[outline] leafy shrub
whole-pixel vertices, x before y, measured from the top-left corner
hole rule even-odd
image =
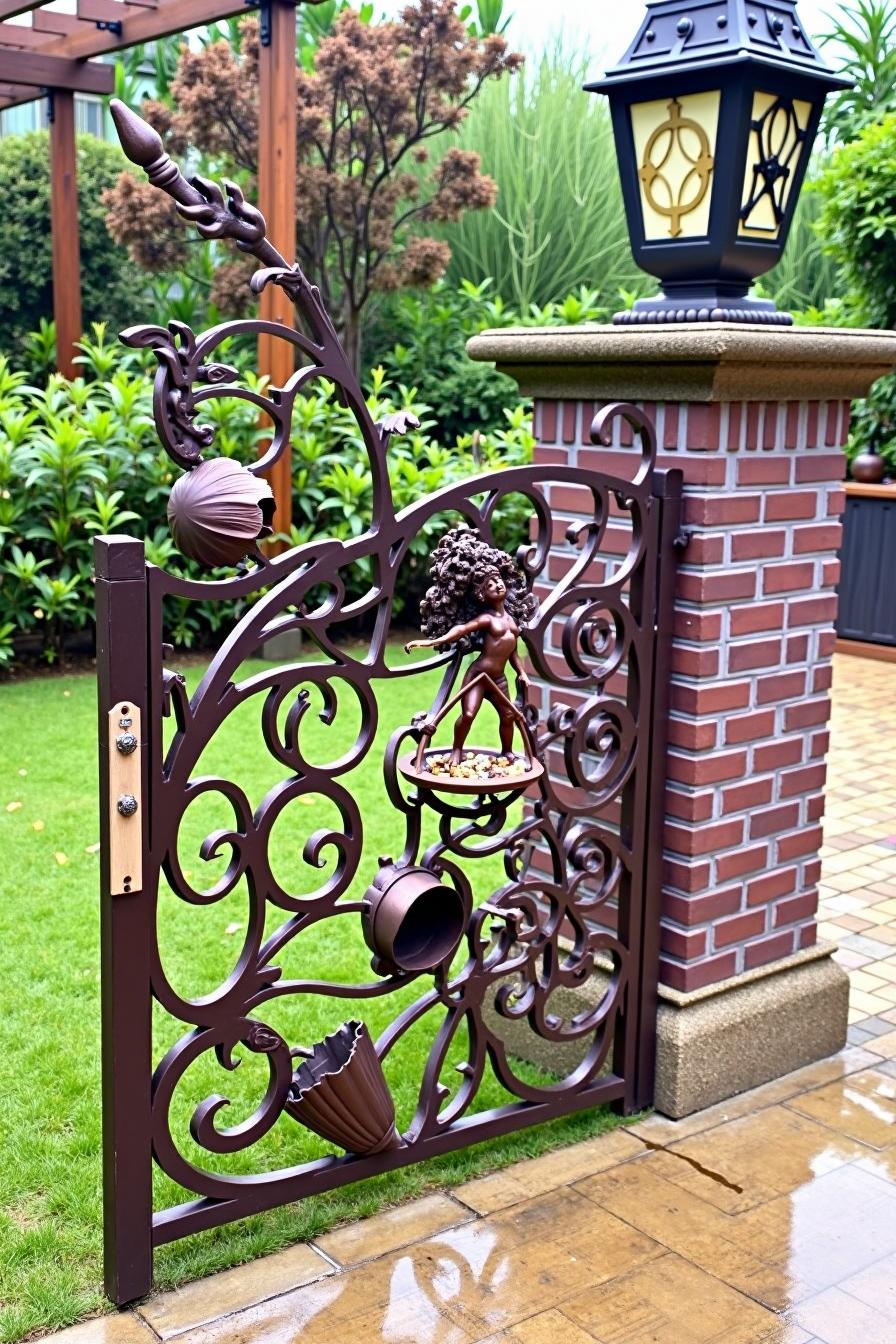
[[[818,186],[825,204],[818,224],[828,251],[840,269],[851,292],[850,305],[855,321],[886,329],[896,325],[896,161],[892,149],[896,126],[896,113],[865,129],[854,143],[837,148]],[[879,380],[868,399],[857,406],[848,451],[850,459],[869,445],[876,445],[888,460],[891,471],[896,471],[896,380],[892,376]]]
[[[533,304],[524,315],[514,311],[494,294],[490,278],[478,284],[464,280],[456,288],[443,281],[427,292],[399,294],[382,303],[366,342],[372,350],[389,351],[381,361],[391,382],[415,385],[420,399],[430,407],[440,441],[447,442],[474,431],[489,434],[504,428],[506,408],[518,399],[517,384],[491,366],[471,361],[466,353],[466,341],[483,329],[514,325],[551,326],[608,320],[609,312],[599,306],[597,293],[584,289],[541,307]]]
[[[8,355],[20,357],[27,334],[39,328],[41,320],[52,317],[52,271],[51,238],[48,222],[50,210],[49,133],[40,131],[0,139],[0,194],[4,202],[4,230],[0,261],[0,347]],[[125,250],[114,243],[106,228],[102,192],[113,184],[126,163],[120,149],[83,133],[76,138],[80,225],[81,271],[85,329],[91,321],[101,319],[124,325],[130,314],[133,298],[131,269]]]
[[[83,376],[71,381],[52,373],[45,388],[34,387],[0,355],[0,669],[28,646],[52,663],[62,657],[68,637],[89,631],[93,621],[92,540],[96,534],[122,530],[147,537],[147,557],[154,563],[195,575],[199,572],[176,554],[165,519],[166,502],[177,471],[159,447],[152,418],[152,384],[138,355],[106,340],[105,328],[97,324],[92,338],[81,343]],[[370,516],[370,478],[361,437],[352,415],[338,404],[323,381],[296,408],[294,437],[293,543],[306,540],[323,528],[342,540],[362,532]],[[475,458],[485,468],[529,461],[533,444],[525,405],[505,413],[503,428],[476,439],[469,432],[450,445],[431,436],[432,420],[414,388],[392,387],[380,369],[371,372],[369,404],[375,419],[411,405],[424,422],[419,431],[392,442],[389,468],[399,508],[472,472]],[[264,432],[251,403],[223,398],[204,403],[203,418],[216,426],[215,454],[252,461]],[[169,638],[186,648],[205,643],[235,611],[217,602],[183,604],[169,613]],[[397,606],[419,598],[427,554],[438,538],[428,532],[417,538]],[[262,386],[249,370],[248,352],[220,347],[220,357],[247,368],[242,375],[249,386]],[[525,520],[505,510],[502,525],[518,530]],[[365,576],[359,569],[355,596],[362,592]]]
[[[893,154],[893,138],[896,133],[895,113],[863,131],[854,143],[837,148],[818,185],[824,204],[818,225],[829,253],[840,267],[850,288],[862,301],[867,319],[873,326],[890,327],[896,323],[896,158]]]
[[[853,4],[841,3],[835,13],[827,16],[833,26],[820,40],[830,49],[840,70],[854,81],[852,86],[827,101],[822,128],[829,141],[851,142],[869,125],[896,111],[896,8],[891,0],[856,0]]]
[[[522,71],[515,79],[485,86],[456,138],[461,147],[481,154],[483,170],[499,184],[498,203],[492,210],[475,212],[442,229],[453,253],[447,278],[456,285],[463,276],[478,284],[490,276],[497,292],[519,313],[528,313],[532,304],[545,305],[582,285],[599,288],[601,304],[618,309],[621,289],[649,293],[655,284],[638,270],[631,255],[623,208],[607,100],[581,92],[588,70],[582,56],[558,49]]]

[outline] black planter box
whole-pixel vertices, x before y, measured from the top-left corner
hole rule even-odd
[[[842,639],[896,646],[896,486],[867,486],[850,483],[848,487],[841,558],[842,568],[839,590],[838,636]]]

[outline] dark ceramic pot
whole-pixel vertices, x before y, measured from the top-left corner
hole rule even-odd
[[[886,461],[878,452],[870,451],[858,455],[851,464],[851,470],[852,478],[857,482],[868,484],[882,483],[886,474]]]

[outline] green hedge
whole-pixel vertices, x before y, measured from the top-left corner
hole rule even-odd
[[[819,225],[828,253],[841,270],[851,296],[847,309],[848,321],[884,328],[896,327],[896,156],[893,149],[896,125],[896,113],[863,131],[854,143],[837,148],[818,185],[824,204]],[[867,401],[857,404],[849,448],[850,458],[870,445],[880,448],[892,473],[896,474],[896,377],[879,379]]]
[[[177,470],[159,447],[151,414],[152,382],[142,364],[152,359],[109,343],[101,326],[82,347],[83,376],[71,382],[54,373],[41,389],[0,355],[0,668],[25,653],[56,662],[76,635],[86,644],[93,622],[92,539],[98,533],[121,531],[146,538],[148,559],[159,565],[198,575],[174,550],[165,518],[166,502]],[[328,383],[297,402],[293,438],[293,543],[321,533],[343,538],[359,534],[370,520],[371,486],[366,453],[354,417],[336,402]],[[391,385],[380,368],[370,374],[368,403],[375,419],[409,406],[422,418],[421,430],[393,442],[389,453],[392,484],[398,508],[470,474],[474,454],[486,469],[530,461],[533,443],[526,406],[516,403],[503,414],[503,425],[473,442],[473,432],[440,443],[433,435],[429,409],[413,388]],[[262,435],[255,407],[243,401],[221,399],[205,403],[202,418],[217,426],[214,454],[252,461]],[[186,648],[210,643],[218,627],[237,613],[221,603],[190,603],[169,612],[169,638]],[[437,520],[416,541],[396,607],[418,602],[424,583],[426,559],[440,525]],[[221,346],[218,357],[248,366],[248,356]],[[353,596],[361,596],[369,578],[358,565]],[[245,383],[260,386],[247,368]],[[518,527],[521,520],[506,518],[505,525]]]
[[[14,358],[22,353],[26,336],[52,315],[52,249],[50,225],[49,133],[40,131],[0,139],[0,198],[4,203],[3,241],[0,250],[0,351]],[[85,331],[94,320],[107,320],[111,326],[125,325],[134,307],[133,271],[125,250],[114,243],[106,228],[102,191],[114,184],[127,162],[119,149],[84,133],[76,139],[80,228],[81,274]]]

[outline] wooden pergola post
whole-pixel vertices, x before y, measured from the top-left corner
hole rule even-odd
[[[296,23],[295,0],[268,0],[261,8],[262,39],[259,75],[259,146],[258,161],[259,207],[267,220],[268,236],[287,258],[294,255],[296,231],[296,162],[297,142],[296,119]],[[268,376],[274,386],[283,386],[295,370],[295,349],[284,340],[262,334],[258,344],[258,371]],[[288,532],[292,521],[292,482],[291,453],[288,446],[268,476],[277,502],[274,525],[276,531]],[[294,308],[280,286],[270,285],[262,292],[260,317],[295,327]]]
[[[50,155],[53,304],[57,344],[57,369],[68,378],[75,377],[79,367],[73,362],[77,352],[76,344],[82,338],[82,310],[74,94],[71,90],[56,89],[50,93]]]

